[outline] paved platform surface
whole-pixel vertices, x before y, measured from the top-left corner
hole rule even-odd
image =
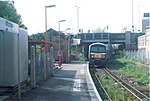
[[[61,69],[56,72],[55,73],[53,77],[51,77],[46,81],[39,84],[37,88],[32,89],[25,94],[25,95],[21,97],[21,99],[14,98],[9,100],[10,101],[100,101],[95,97],[97,96],[93,93],[94,91],[95,90],[91,87],[91,83],[86,79],[90,79],[87,76],[87,63],[79,62],[72,62],[68,64],[63,64]]]

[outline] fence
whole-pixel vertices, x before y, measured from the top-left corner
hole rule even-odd
[[[149,50],[145,51],[147,50],[127,50],[126,49],[125,54],[130,57],[138,60],[142,62],[143,64],[150,65],[150,51]]]
[[[29,70],[31,78],[31,85],[32,83],[34,87],[36,85],[34,84],[41,82],[39,81],[43,81],[46,80],[49,76],[53,75],[54,70],[53,57],[53,48],[50,48],[48,53],[47,54],[47,61],[46,59],[46,55],[45,48],[41,48],[41,50],[38,54],[36,51],[34,46],[31,47],[31,52],[30,56],[31,58],[31,62],[29,68]]]

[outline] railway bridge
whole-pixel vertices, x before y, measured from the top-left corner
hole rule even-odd
[[[106,33],[108,32],[100,33],[84,33],[78,34],[78,36],[81,40],[80,46],[81,46],[82,53],[83,53],[85,54],[83,55],[87,57],[88,51],[88,46],[92,43],[96,42],[100,42],[105,44],[108,45],[109,54],[111,52],[112,48],[112,44],[122,44],[125,48],[127,50],[137,50],[137,37],[142,33],[132,33],[129,31],[128,31],[124,33]]]

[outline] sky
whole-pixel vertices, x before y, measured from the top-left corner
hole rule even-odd
[[[61,20],[66,20],[65,22],[61,22],[60,25],[60,30],[63,31],[68,28],[72,29],[67,31],[75,34],[77,31],[77,9],[75,6],[79,6],[79,29],[83,29],[83,32],[87,32],[89,30],[94,30],[100,27],[102,29],[104,29],[108,24],[108,31],[111,32],[121,32],[124,27],[127,27],[127,30],[131,30],[132,22],[132,0],[14,0],[15,2],[15,7],[17,11],[21,16],[23,20],[23,23],[27,26],[29,35],[38,33],[39,32],[43,32],[45,31],[45,6],[52,5],[56,5],[56,7],[48,8],[46,9],[47,11],[47,23],[48,29],[51,28],[58,30],[58,21]],[[150,12],[150,6],[149,8],[150,0],[133,0],[133,5],[134,11],[133,9],[135,31],[138,31],[139,27],[141,31],[141,23],[144,11],[145,12]]]

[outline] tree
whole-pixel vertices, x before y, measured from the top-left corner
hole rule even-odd
[[[26,29],[28,28],[22,23],[22,19],[20,14],[17,13],[17,11],[14,6],[12,2],[11,4],[10,1],[0,1],[0,17],[4,18],[13,22],[19,25],[19,27]]]
[[[122,32],[125,33],[127,30],[127,26],[126,26],[122,28]]]
[[[106,27],[102,29],[99,27],[96,29],[91,31],[94,33],[104,33],[107,27]]]
[[[30,36],[28,36],[29,41],[30,40],[35,40],[33,41],[38,40],[45,40],[45,33],[36,33],[38,34],[34,34]]]

